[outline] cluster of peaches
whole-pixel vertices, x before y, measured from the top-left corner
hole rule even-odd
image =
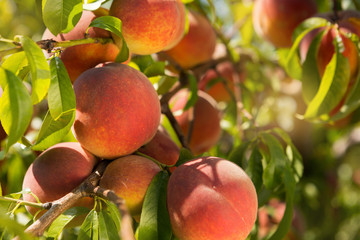
[[[178,160],[180,149],[162,126],[161,104],[157,92],[147,77],[140,71],[124,63],[114,62],[121,48],[115,42],[106,44],[94,43],[65,48],[60,55],[72,82],[76,98],[76,115],[72,130],[78,142],[65,142],[54,145],[39,155],[27,170],[23,183],[23,189],[30,189],[33,194],[24,194],[24,200],[36,202],[35,195],[41,203],[50,202],[60,198],[70,192],[89,176],[99,161],[110,161],[99,183],[101,187],[112,190],[120,197],[125,199],[128,210],[136,221],[140,221],[142,205],[147,189],[153,177],[162,170],[161,165],[170,166],[171,173],[167,190],[167,206],[173,231],[179,239],[246,239],[256,221],[258,202],[255,188],[251,180],[242,169],[230,161],[215,157],[199,157],[177,167],[173,167]],[[215,32],[206,17],[192,10],[187,11],[181,0],[132,1],[122,0],[114,0],[109,10],[84,11],[80,20],[73,30],[68,33],[55,36],[46,30],[42,39],[52,39],[56,41],[74,40],[83,38],[91,21],[100,16],[108,15],[118,17],[122,22],[122,33],[132,55],[146,55],[161,52],[184,69],[188,69],[211,59],[214,53],[217,39]],[[194,154],[202,155],[216,144],[221,134],[220,122],[221,118],[220,112],[217,108],[217,101],[226,101],[230,99],[229,92],[220,84],[215,84],[210,87],[206,84],[223,71],[224,78],[229,79],[229,87],[232,88],[232,64],[224,63],[205,74],[200,82],[197,103],[190,109],[184,109],[189,98],[190,90],[182,89],[169,100],[171,110],[185,137],[189,139],[189,147]],[[104,30],[90,27],[87,37],[116,37]],[[94,199],[84,198],[77,205],[92,208]],[[39,216],[46,211],[27,206],[29,213]],[[189,30],[185,33],[186,17],[189,22]]]

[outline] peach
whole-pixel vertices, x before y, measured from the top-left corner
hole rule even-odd
[[[130,154],[151,140],[155,134],[159,125],[161,112],[160,111],[160,102],[157,94],[153,86],[147,77],[139,71],[129,66],[118,63],[110,63],[99,67],[90,69],[81,74],[74,84],[74,88],[76,99],[76,115],[73,128],[75,136],[82,146],[95,155],[102,158],[115,158]]]
[[[237,73],[234,68],[232,62],[222,62],[216,66],[216,69],[209,69],[201,78],[199,82],[198,87],[200,90],[204,91],[214,98],[216,101],[220,102],[222,101],[227,102],[231,101],[231,95],[229,92],[234,92],[234,77]],[[238,75],[241,82],[245,79],[243,73]],[[218,80],[216,79],[221,77],[226,83],[219,81],[215,83],[211,83]],[[227,87],[224,85],[227,84]]]
[[[185,8],[181,0],[134,0],[130,1],[124,0],[114,0],[110,8],[109,14],[122,20],[122,33],[130,51],[135,54],[145,55],[155,53],[172,46],[180,40],[184,32],[186,15]]]
[[[179,43],[172,48],[164,52],[169,56],[169,57],[182,67],[186,69],[193,67],[197,65],[205,62],[211,60],[213,54],[215,50],[216,44],[216,35],[209,21],[205,17],[198,13],[193,11],[188,11],[189,28],[187,33]]]
[[[112,190],[120,197],[124,199],[131,215],[139,222],[143,202],[147,189],[153,178],[160,170],[159,166],[147,158],[135,155],[129,155],[114,160],[108,165],[100,181],[100,186],[106,189]]]
[[[216,144],[221,134],[220,121],[220,113],[216,106],[216,101],[208,94],[202,91],[198,91],[198,99],[194,106],[186,111],[182,111],[186,105],[190,93],[186,90],[180,90],[170,101],[171,111],[172,111],[185,137],[190,138],[189,143],[190,148],[195,155],[204,153]],[[192,128],[191,126],[192,121]]]
[[[251,180],[245,172],[237,165],[227,160],[216,157],[202,157],[190,161],[178,167],[170,177],[168,185],[167,200],[167,204],[171,223],[174,234],[180,239],[193,240],[210,240],[214,239],[229,240],[245,240],[252,228],[257,217],[258,202],[255,188]]]
[[[304,20],[314,15],[317,11],[317,6],[315,0],[291,0],[293,1],[285,0],[256,0],[254,4],[253,13],[253,22],[254,28],[258,35],[262,37],[271,43],[276,47],[283,48],[291,47],[292,43],[292,35],[296,27]]]
[[[50,202],[58,199],[70,192],[84,181],[91,173],[97,161],[95,157],[87,151],[82,148],[78,142],[63,142],[55,145],[46,150],[35,159],[26,172],[23,182],[23,189],[29,188],[39,199],[43,203]],[[93,198],[82,198],[75,206],[82,206],[91,208],[93,204]],[[25,201],[36,202],[36,199],[30,194],[24,194],[23,198]],[[39,210],[38,208],[26,206],[27,210],[33,215]],[[41,215],[46,212],[44,210],[39,214]]]
[[[179,147],[176,144],[167,133],[168,132],[163,132],[166,130],[158,130],[155,135],[150,142],[138,149],[138,151],[144,154],[153,158],[163,164],[170,165],[174,165],[177,161],[179,157],[180,151]]]
[[[102,44],[100,43],[92,43],[90,44],[84,44],[66,48],[61,54],[60,57],[64,64],[67,70],[72,83],[76,80],[79,75],[86,70],[94,67],[100,63],[107,62],[113,62],[118,54],[120,49],[113,43]],[[54,36],[47,28],[44,33],[42,39],[52,39],[56,41],[60,41],[82,39],[85,37],[85,32],[90,24],[98,15],[90,11],[84,11],[77,25],[70,32]],[[110,38],[111,36],[109,32],[98,28],[90,28],[88,32],[89,37]],[[96,12],[97,14],[101,13]]]

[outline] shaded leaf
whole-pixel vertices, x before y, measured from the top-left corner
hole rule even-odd
[[[73,89],[72,84],[66,69],[63,63],[59,57],[52,58],[50,63],[51,75],[51,81],[48,93],[48,102],[49,110],[51,115],[54,120],[58,120],[59,117],[69,111],[75,110],[76,105],[75,94]]]
[[[143,73],[148,77],[153,77],[166,74],[165,73],[165,62],[164,62],[158,61],[160,62],[155,62],[146,67],[146,68]]]
[[[257,193],[259,193],[262,186],[262,176],[263,174],[262,157],[263,159],[262,155],[257,147],[256,146],[253,150],[248,163],[248,167],[246,168],[246,172],[251,179],[256,189]]]
[[[245,141],[247,142],[244,142],[239,146],[234,149],[233,149],[228,158],[228,159],[244,169],[248,168],[247,167],[246,157],[245,154],[249,147],[251,143],[250,141]]]
[[[143,205],[140,221],[138,236],[138,240],[145,240],[149,239],[156,240],[167,240],[171,239],[172,233],[171,227],[170,220],[166,206],[166,193],[169,176],[166,171],[161,171],[154,177],[146,193]]]
[[[180,149],[179,158],[177,162],[176,162],[175,166],[177,166],[177,167],[193,159],[194,159],[194,157],[192,153],[187,149],[186,148],[182,148]]]
[[[188,100],[184,108],[184,111],[187,110],[195,105],[198,99],[198,87],[196,78],[193,75],[189,74],[188,73],[189,87],[190,93],[188,99]]]

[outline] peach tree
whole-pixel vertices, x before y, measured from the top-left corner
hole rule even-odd
[[[2,239],[69,239],[272,239],[318,239],[348,233],[348,239],[360,238],[356,224],[360,211],[346,197],[359,193],[360,165],[352,163],[346,153],[360,140],[356,137],[360,103],[359,56],[360,17],[358,1],[296,0],[132,0],[64,0],[20,1],[6,0],[0,3],[0,68],[0,180],[0,231]],[[327,224],[311,216],[314,212],[331,220]],[[339,219],[333,219],[334,211],[328,200],[336,207]],[[318,229],[328,226],[327,230],[320,233]]]

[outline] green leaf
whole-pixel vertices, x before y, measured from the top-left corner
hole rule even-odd
[[[4,129],[8,135],[8,140],[6,146],[6,151],[23,136],[31,120],[33,110],[30,96],[27,90],[21,80],[13,73],[0,67],[0,77],[3,90],[2,95],[0,99],[0,115],[1,123]]]
[[[65,226],[77,216],[80,215],[87,214],[89,211],[89,209],[84,207],[75,207],[67,210],[56,219],[50,226],[47,232],[46,237],[47,240],[58,239]]]
[[[292,223],[293,211],[293,206],[295,191],[295,186],[296,186],[294,178],[290,168],[286,167],[283,174],[283,181],[285,185],[286,197],[286,208],[283,217],[280,222],[278,226],[278,227],[274,233],[269,239],[270,240],[275,240],[284,239],[287,233],[288,233]]]
[[[91,210],[90,212],[85,219],[82,225],[81,226],[79,234],[77,239],[80,240],[95,240],[99,239],[99,219],[98,214],[96,210]]]
[[[188,100],[184,108],[184,111],[187,110],[195,105],[198,99],[198,87],[196,78],[192,74],[188,74],[189,86],[190,94],[188,98]]]
[[[15,39],[20,42],[24,50],[30,66],[31,71],[32,87],[32,96],[31,94],[33,104],[37,104],[46,96],[50,83],[50,71],[49,66],[45,57],[42,51],[38,45],[34,41],[29,38],[25,36],[16,36]]]
[[[60,33],[66,33],[73,29],[80,19],[82,14],[83,9],[82,4],[82,0],[42,0],[42,14],[44,23],[51,33],[56,36]]]
[[[42,125],[35,144],[31,149],[39,151],[46,149],[51,146],[55,144],[60,142],[67,134],[70,130],[74,121],[75,117],[75,111],[70,111],[61,115],[58,120],[54,120],[49,111],[46,115]]]
[[[138,240],[145,240],[149,239],[156,240],[167,240],[171,239],[172,233],[171,227],[170,220],[166,206],[166,193],[169,176],[166,171],[161,171],[154,177],[146,193],[143,205],[140,221],[138,236]]]
[[[127,45],[123,37],[122,32],[122,23],[120,19],[112,16],[100,16],[102,17],[95,18],[88,27],[95,27],[103,29],[112,32],[120,39],[114,38],[114,40],[117,45],[117,46],[121,46],[120,52],[116,58],[116,62],[123,62],[129,59],[129,50]]]
[[[158,86],[157,91],[158,95],[162,95],[168,92],[178,80],[178,79],[179,78],[170,76],[164,75],[166,76],[162,76],[158,82]]]
[[[1,66],[1,67],[10,71],[17,75],[18,72],[21,66],[23,66],[27,64],[25,52],[21,52],[13,54],[6,59]],[[0,80],[1,82],[1,78]]]
[[[109,210],[110,217],[112,218],[113,222],[115,225],[117,232],[121,230],[120,229],[121,216],[119,211],[115,204],[109,201],[106,201],[107,206]]]
[[[323,31],[317,34],[311,43],[307,52],[306,58],[303,64],[303,74],[301,78],[302,84],[302,92],[305,102],[308,103],[311,101],[316,94],[321,82],[321,78],[317,65],[317,60],[318,48],[320,44],[321,40],[323,36]]]
[[[146,68],[155,62],[151,56],[152,55],[137,55],[133,57],[132,57],[131,61],[135,63],[139,67],[141,72],[144,72]]]
[[[71,81],[64,65],[59,57],[52,58],[50,63],[51,75],[51,81],[48,93],[48,104],[50,113],[52,117],[55,121],[63,114],[69,111],[75,110],[76,104],[75,95],[74,91],[72,87]]]
[[[269,161],[266,166],[263,173],[263,181],[265,186],[269,189],[273,189],[282,184],[281,174],[283,171],[285,165],[288,161],[287,157],[284,152],[283,148],[281,144],[276,137],[266,132],[262,132],[264,133],[261,133],[261,138],[264,143],[268,148],[270,153],[270,157]]]
[[[317,93],[316,94],[309,104],[304,116],[307,119],[313,119],[319,117],[324,114],[328,114],[331,110],[335,108],[340,101],[344,95],[347,87],[349,82],[350,76],[350,68],[348,59],[344,57],[339,48],[338,44],[335,44],[335,52],[331,60],[326,68]],[[339,43],[339,41],[336,42]]]
[[[302,68],[300,62],[300,60],[298,54],[299,45],[304,36],[312,30],[318,27],[324,26],[329,22],[323,18],[313,17],[315,18],[310,18],[301,23],[295,30],[293,34],[294,43],[293,44],[284,63],[283,64],[286,71],[289,75],[290,76],[295,79],[301,79],[302,75]]]
[[[19,239],[23,240],[27,240],[34,239],[31,237],[26,233],[25,232],[26,227],[20,224],[16,221],[8,216],[8,214],[6,214],[6,209],[0,207],[0,230],[9,233],[13,234],[15,236],[19,236]]]
[[[194,159],[194,157],[192,153],[187,149],[186,148],[182,148],[180,149],[179,158],[177,162],[176,162],[175,166],[179,167],[181,165],[193,159]]]
[[[120,237],[118,233],[117,227],[112,218],[106,210],[103,210],[99,212],[99,238],[102,239],[120,240]]]
[[[263,174],[262,157],[263,159],[262,155],[259,150],[258,147],[255,147],[251,155],[248,163],[248,167],[246,168],[246,172],[253,182],[256,189],[257,193],[259,193],[263,183],[262,178]]]
[[[166,74],[165,73],[165,62],[160,62],[161,61],[157,62],[153,62],[155,63],[149,65],[144,71],[143,73],[148,77],[153,77]]]
[[[248,168],[247,167],[247,164],[245,154],[249,147],[251,143],[250,141],[245,141],[247,142],[243,142],[240,146],[238,146],[232,150],[228,158],[228,159],[244,169]]]

